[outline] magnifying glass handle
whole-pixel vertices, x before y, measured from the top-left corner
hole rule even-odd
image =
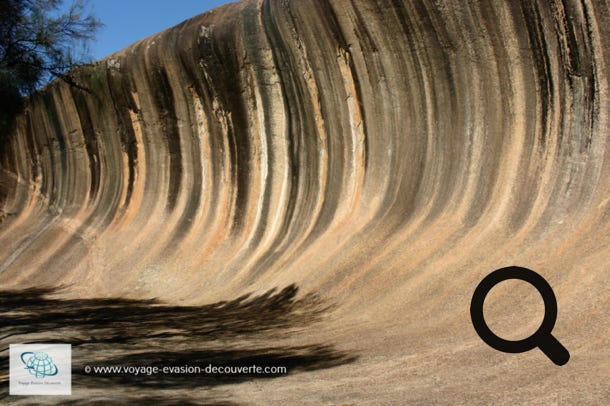
[[[566,364],[571,356],[568,351],[555,337],[549,334],[541,339],[538,344],[539,347],[548,358],[552,360],[555,364],[560,366]]]

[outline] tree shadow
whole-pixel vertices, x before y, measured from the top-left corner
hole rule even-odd
[[[210,388],[258,379],[273,379],[289,374],[334,367],[355,361],[357,356],[338,350],[329,342],[298,346],[286,344],[287,340],[308,330],[332,309],[312,294],[297,297],[298,287],[291,285],[281,290],[274,289],[257,296],[248,294],[235,299],[202,306],[172,306],[153,300],[105,299],[60,299],[52,296],[60,291],[56,289],[32,289],[0,292],[0,371],[9,371],[8,349],[9,343],[72,343],[72,379],[74,388],[101,390],[116,395],[120,392],[133,397],[135,388],[138,401],[158,398],[154,391],[165,390],[177,392],[194,388]],[[115,373],[97,368],[109,366],[138,367],[159,368],[158,373]],[[252,368],[246,373],[214,373],[209,370],[211,366],[222,367],[261,367],[258,373]],[[8,393],[8,377],[0,373],[2,392]],[[264,374],[264,367],[284,367],[285,371]],[[173,367],[173,371],[162,373],[163,367]],[[231,403],[218,399],[206,403]],[[188,404],[189,399],[180,399],[180,404]],[[172,404],[155,400],[154,404]],[[179,399],[164,399],[171,403]],[[179,373],[176,367],[184,367]],[[7,396],[0,394],[0,400]]]

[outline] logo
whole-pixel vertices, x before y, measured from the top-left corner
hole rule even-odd
[[[29,373],[37,378],[44,378],[48,376],[54,376],[58,374],[58,369],[57,367],[47,353],[43,352],[23,352],[20,357],[22,361]]]
[[[10,395],[71,395],[71,345],[67,344],[11,344],[9,350],[10,372],[10,380],[9,391]]]

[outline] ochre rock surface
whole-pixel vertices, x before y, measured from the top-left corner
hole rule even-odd
[[[610,353],[610,120],[610,5],[603,0],[460,2],[368,0],[244,0],[196,17],[74,73],[90,93],[56,81],[32,97],[1,152],[0,286],[4,289],[63,286],[65,298],[120,297],[138,299],[156,298],[172,304],[206,304],[292,284],[334,306],[323,325],[301,332],[299,339],[328,341],[359,356],[349,365],[264,381],[262,390],[247,381],[231,392],[234,401],[326,404],[479,403],[601,404],[610,402]],[[483,343],[473,330],[468,309],[474,287],[490,271],[510,264],[528,267],[543,275],[556,292],[559,313],[553,334],[571,351],[569,364],[557,368],[538,349],[522,354],[502,354]],[[543,312],[535,293],[516,285],[495,294],[489,310],[506,324],[496,323],[497,330],[518,339],[534,332]]]

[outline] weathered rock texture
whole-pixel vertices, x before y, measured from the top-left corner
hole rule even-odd
[[[247,382],[232,393],[234,400],[247,402],[380,403],[512,403],[522,401],[601,404],[609,402],[610,150],[609,124],[610,6],[605,0],[459,2],[379,0],[245,0],[193,18],[80,71],[77,76],[91,94],[55,82],[31,99],[2,155],[3,220],[0,230],[0,286],[13,289],[63,285],[71,297],[159,298],[170,303],[202,304],[293,284],[336,305],[332,317],[316,331],[308,331],[301,337],[326,339],[360,355],[356,364],[264,382],[263,392]],[[472,291],[486,274],[507,264],[534,268],[551,283],[558,299],[559,315],[554,333],[573,354],[567,366],[557,368],[538,350],[518,355],[501,354],[485,345],[472,329],[468,311]],[[535,330],[541,310],[536,298],[517,289],[496,295],[493,313],[504,319],[506,334],[521,338]]]

